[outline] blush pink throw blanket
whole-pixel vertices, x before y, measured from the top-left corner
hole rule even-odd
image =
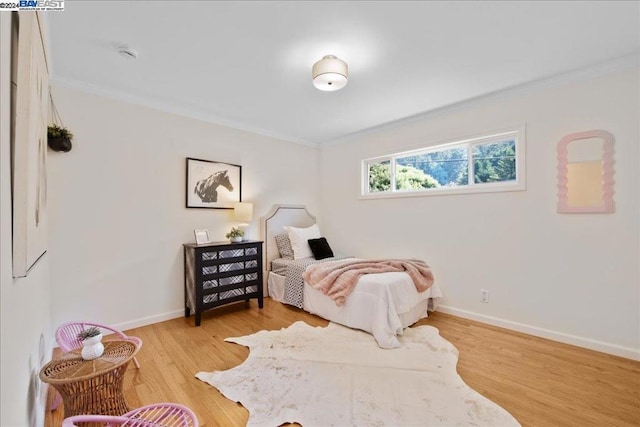
[[[350,260],[315,264],[309,267],[303,274],[304,280],[314,288],[320,290],[334,301],[338,306],[342,306],[347,298],[352,292],[360,277],[365,274],[392,272],[407,272],[419,292],[425,291],[433,284],[434,278],[430,269],[424,261],[414,260],[386,259],[388,260]]]

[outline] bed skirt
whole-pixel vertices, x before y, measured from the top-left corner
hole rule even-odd
[[[367,288],[373,286],[369,279],[365,279],[363,283],[359,283],[344,305],[339,307],[328,297],[305,282],[303,306],[304,310],[336,323],[371,333],[376,339],[381,348],[395,348],[400,346],[397,336],[402,334],[403,329],[428,316],[428,311],[434,311],[443,295],[435,283],[427,290],[420,294],[419,300],[403,307],[396,302],[392,303],[381,299],[377,293],[368,292]],[[273,299],[284,303],[285,276],[269,272],[268,279],[269,296]],[[401,273],[382,273],[384,279],[392,279]]]

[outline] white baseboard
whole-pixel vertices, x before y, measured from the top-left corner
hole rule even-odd
[[[184,308],[179,310],[173,311],[151,316],[137,319],[113,325],[114,328],[122,331],[130,329],[144,326],[184,316]]]
[[[439,305],[437,311],[480,322],[552,340],[597,351],[634,360],[640,361],[640,349],[636,349],[596,340],[586,338],[533,326],[473,312],[444,305]],[[125,330],[144,326],[184,316],[184,309],[174,311],[129,321],[113,325],[116,329]]]
[[[640,361],[640,349],[636,349],[596,340],[581,337],[524,324],[460,309],[444,305],[439,305],[437,311],[480,322],[536,336],[605,353],[626,358]]]

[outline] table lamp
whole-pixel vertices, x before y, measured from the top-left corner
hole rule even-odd
[[[234,214],[235,220],[241,223],[237,226],[240,230],[244,231],[243,239],[244,241],[249,240],[248,236],[249,232],[249,224],[252,220],[253,212],[253,204],[246,202],[240,202],[234,204]]]

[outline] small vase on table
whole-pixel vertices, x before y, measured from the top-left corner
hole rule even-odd
[[[102,338],[102,334],[85,339],[83,342],[83,346],[81,354],[84,360],[92,360],[97,358],[101,356],[104,352],[104,346],[101,341]]]
[[[81,355],[84,360],[92,360],[97,358],[101,356],[104,352],[104,346],[101,341],[103,336],[101,332],[98,328],[92,327],[81,331],[78,335],[78,339],[82,341],[83,346],[81,351]]]

